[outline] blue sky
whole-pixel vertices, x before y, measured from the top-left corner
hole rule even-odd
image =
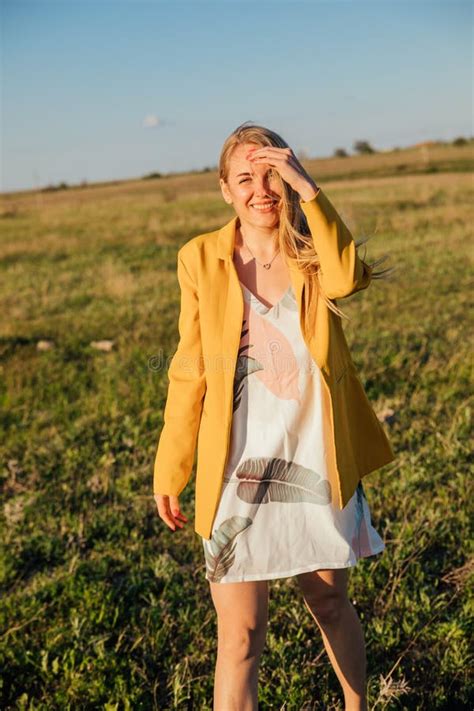
[[[19,190],[65,181],[69,183],[140,177],[152,171],[179,171],[216,165],[223,141],[234,128],[247,119],[266,125],[281,134],[296,153],[302,149],[311,157],[331,156],[336,146],[351,151],[356,139],[367,139],[378,149],[404,146],[430,139],[448,139],[472,133],[472,3],[453,0],[312,0],[221,0],[217,1],[89,0],[1,0],[2,60],[2,142],[0,191]]]

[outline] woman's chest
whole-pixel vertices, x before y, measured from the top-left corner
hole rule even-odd
[[[235,271],[240,282],[264,304],[269,307],[277,303],[282,295],[285,293],[291,283],[290,271],[279,253],[273,261],[267,262],[268,268],[263,266],[264,262],[259,262],[254,258],[250,258],[241,251],[235,250],[232,262]]]

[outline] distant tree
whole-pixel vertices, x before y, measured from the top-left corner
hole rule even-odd
[[[457,137],[457,138],[453,140],[452,144],[456,146],[460,146],[465,145],[469,142],[463,137]]]
[[[149,174],[144,176],[142,179],[144,180],[157,179],[162,178],[162,173],[157,172],[153,172]]]
[[[64,181],[55,185],[49,185],[41,189],[41,192],[53,192],[58,191],[65,190],[69,189],[69,185],[65,182]]]
[[[370,144],[367,140],[358,140],[354,142],[353,147],[354,151],[361,154],[371,154],[376,152],[374,148]]]
[[[348,157],[348,155],[345,149],[343,148],[336,148],[334,151],[334,156],[337,157]]]

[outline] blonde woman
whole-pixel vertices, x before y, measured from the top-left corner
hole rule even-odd
[[[390,270],[377,271],[359,257],[354,239],[327,196],[304,169],[286,142],[270,129],[245,122],[225,140],[219,166],[222,197],[235,211],[234,217],[220,229],[194,237],[178,250],[177,271],[181,292],[178,347],[170,364],[168,393],[154,467],[154,495],[160,517],[174,532],[187,522],[178,499],[190,477],[197,445],[195,531],[201,536],[211,596],[217,613],[218,639],[213,708],[222,711],[257,709],[258,664],[266,639],[269,579],[296,577],[307,608],[320,629],[325,648],[342,688],[347,710],[366,709],[366,660],[363,628],[347,593],[348,571],[360,558],[382,553],[385,544],[373,526],[361,478],[395,459],[393,450],[359,380],[343,332],[337,300],[364,288]]]

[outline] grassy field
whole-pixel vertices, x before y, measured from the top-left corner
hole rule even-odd
[[[190,523],[174,535],[158,517],[152,495],[152,468],[167,389],[166,360],[176,348],[179,295],[176,274],[176,250],[191,237],[222,226],[233,214],[221,197],[215,172],[52,192],[5,194],[0,201],[1,279],[0,367],[2,485],[0,696],[1,709],[105,709],[211,709],[216,643],[216,619],[209,592],[200,538],[193,531],[193,478],[181,498]],[[376,281],[366,290],[338,303],[351,318],[344,326],[353,357],[376,412],[392,407],[395,416],[385,424],[398,460],[363,479],[374,522],[388,546],[382,555],[360,561],[351,571],[350,592],[365,627],[368,658],[370,709],[467,709],[473,706],[468,643],[472,610],[467,593],[473,569],[470,527],[473,495],[469,465],[472,398],[470,291],[472,287],[473,145],[416,149],[372,156],[307,162],[308,169],[333,201],[357,238],[369,234],[368,260],[387,253],[397,270],[391,281]],[[260,665],[260,709],[342,709],[342,694],[319,635],[292,578],[271,581],[268,642]],[[105,338],[113,342],[109,352],[90,345]],[[48,341],[51,347],[40,350],[37,341]],[[158,355],[164,367],[150,367]]]

